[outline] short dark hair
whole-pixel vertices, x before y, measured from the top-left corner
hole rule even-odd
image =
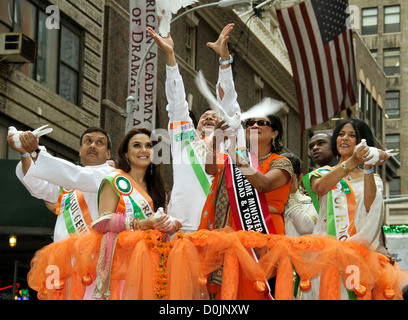
[[[82,134],[80,138],[80,146],[82,146],[82,141],[85,134],[96,132],[99,132],[105,135],[107,139],[107,149],[110,150],[111,148],[111,139],[109,135],[106,130],[100,127],[91,127],[87,129],[82,133]]]
[[[340,155],[337,149],[337,138],[342,128],[347,124],[351,124],[356,132],[357,135],[356,144],[360,143],[362,139],[366,139],[367,146],[374,146],[374,138],[371,130],[369,126],[362,120],[354,118],[355,119],[350,119],[343,121],[337,125],[333,132],[331,139],[331,143],[332,153],[336,156]]]

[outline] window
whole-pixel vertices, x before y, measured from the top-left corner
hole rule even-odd
[[[0,1],[0,32],[10,32],[12,27],[13,0],[4,0]]]
[[[367,124],[371,127],[371,107],[372,97],[370,92],[368,91],[366,91],[366,100],[365,104],[364,119]]]
[[[370,49],[371,54],[376,61],[377,61],[378,55],[378,50],[376,49]]]
[[[378,108],[377,102],[372,96],[372,100],[371,107],[372,109],[371,114],[372,118],[370,120],[372,124],[371,129],[372,127],[372,132],[375,137],[377,137],[378,131],[377,125],[378,125],[377,119],[378,115],[377,112],[378,112],[377,108]]]
[[[389,183],[389,195],[392,196],[399,196],[401,193],[401,188],[400,177],[394,177]]]
[[[387,134],[386,137],[386,148],[389,149],[394,149],[395,152],[400,152],[400,135],[398,134]],[[400,154],[399,154],[394,157],[398,160],[399,162],[400,160]]]
[[[386,94],[386,113],[389,119],[390,118],[400,118],[400,92],[398,91],[387,91]]]
[[[256,75],[254,75],[254,87],[255,91],[254,98],[254,104],[256,104],[262,101],[263,97],[264,82],[260,76]]]
[[[185,59],[188,64],[193,68],[195,68],[196,60],[196,48],[197,28],[199,23],[199,19],[193,14],[195,13],[191,13],[187,15],[186,22],[186,28],[185,49],[186,57]]]
[[[377,139],[382,142],[383,128],[383,110],[378,104],[377,106]]]
[[[23,73],[39,82],[52,91],[57,93],[72,103],[78,105],[79,103],[81,66],[81,43],[82,39],[80,30],[61,17],[59,29],[48,29],[46,23],[48,16],[45,11],[46,5],[39,1],[19,0],[14,0],[14,11],[13,32],[21,32],[37,42],[37,55],[36,62],[32,64],[24,64],[20,69]]]
[[[388,76],[399,75],[400,73],[400,49],[398,48],[394,48],[390,49],[384,49],[384,64],[383,69],[386,75]]]
[[[397,6],[393,6],[385,7],[384,10],[384,33],[389,33],[400,32],[400,7],[398,4]]]
[[[195,67],[195,46],[196,32],[196,28],[194,27],[187,27],[186,34],[186,41],[185,45],[186,53],[186,61],[190,66]]]
[[[359,110],[360,112],[359,117],[362,118],[363,118],[364,113],[365,109],[365,99],[366,89],[365,85],[361,82],[360,81],[359,99]]]
[[[378,32],[378,8],[366,8],[362,10],[362,35],[366,35],[377,34]]]

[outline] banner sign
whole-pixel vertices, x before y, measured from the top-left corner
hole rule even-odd
[[[157,77],[157,46],[153,45],[147,53],[148,48],[154,40],[146,31],[148,26],[156,30],[158,25],[156,14],[156,8],[155,1],[147,0],[129,0],[130,23],[129,46],[129,67],[128,90],[128,96],[133,96],[135,99],[135,109],[132,115],[127,115],[133,118],[131,127],[145,127],[151,130],[155,128],[156,87]],[[137,85],[137,79],[139,75],[139,82]]]

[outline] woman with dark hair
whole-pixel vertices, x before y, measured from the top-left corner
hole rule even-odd
[[[145,128],[134,128],[128,132],[122,141],[118,149],[118,160],[117,169],[115,170],[102,181],[100,188],[98,199],[100,217],[93,224],[94,229],[100,231],[101,225],[99,220],[108,221],[103,217],[107,214],[120,214],[129,220],[131,227],[139,229],[158,229],[164,232],[168,232],[169,223],[166,223],[167,217],[157,218],[153,218],[154,214],[160,207],[166,209],[166,194],[165,185],[160,172],[160,165],[152,163],[153,150],[154,142],[150,139],[151,131]],[[103,228],[109,229],[109,222],[105,222]]]
[[[277,154],[281,151],[282,123],[276,115],[265,118],[257,118],[249,119],[246,123],[246,130],[247,142],[254,150],[236,147],[237,136],[234,130],[228,130],[230,143],[228,150],[229,155],[225,155],[223,163],[217,164],[215,151],[220,149],[221,139],[212,139],[212,152],[207,150],[207,160],[205,168],[207,173],[215,176],[206,202],[204,206],[199,229],[219,229],[230,226],[234,231],[245,230],[251,230],[267,234],[285,234],[285,227],[282,213],[289,194],[293,170],[290,160]],[[252,282],[245,278],[245,274],[239,274],[239,299],[270,299],[274,289],[265,283],[265,291],[255,291]],[[221,292],[222,278],[222,270],[220,269],[212,273],[209,279],[210,290],[217,300]],[[223,129],[225,125],[222,120],[218,126]]]
[[[383,184],[380,176],[374,173],[374,166],[382,165],[390,156],[383,151],[379,149],[379,161],[374,164],[366,164],[371,158],[369,146],[373,146],[374,139],[370,129],[364,121],[357,119],[352,119],[341,122],[335,129],[331,140],[333,154],[339,157],[339,163],[333,167],[326,166],[309,173],[303,181],[312,199],[319,214],[313,234],[327,234],[335,237],[341,241],[353,241],[368,246],[372,246],[378,250],[380,246],[379,238],[383,220]],[[319,298],[318,286],[312,284],[312,294],[314,300]],[[351,291],[347,292],[343,286],[340,294],[342,299],[350,298]],[[362,138],[366,140],[367,145],[360,144]],[[363,163],[364,169],[359,168]]]
[[[117,235],[122,231],[156,229],[164,233],[173,233],[182,226],[176,219],[171,224],[167,215],[160,214],[156,217],[156,213],[161,207],[165,212],[166,204],[166,194],[164,182],[161,175],[159,165],[153,163],[153,149],[154,143],[151,138],[151,131],[145,128],[134,128],[127,133],[120,145],[118,151],[118,161],[117,168],[102,181],[98,195],[99,217],[92,224],[93,229],[104,234],[101,244],[100,255],[97,267],[97,277],[93,291],[93,298],[109,298],[111,290],[109,286],[110,262],[113,257],[105,252],[114,252]],[[85,297],[89,299],[90,286]]]
[[[232,164],[236,174],[245,175],[246,179],[256,191],[263,194],[265,198],[269,216],[273,225],[274,233],[281,234],[285,233],[284,223],[282,213],[289,194],[291,177],[293,173],[293,168],[290,161],[286,158],[277,154],[284,148],[281,144],[282,134],[282,125],[280,120],[275,114],[264,118],[255,118],[247,120],[245,124],[246,128],[247,141],[253,151],[245,155],[246,151],[241,149],[237,153],[232,142],[229,148],[231,154],[227,157],[233,159],[227,163]],[[207,174],[217,175],[212,186],[214,193],[222,197],[212,200],[208,197],[203,213],[215,210],[215,215],[216,219],[210,219],[208,214],[204,214],[206,218],[202,219],[200,228],[204,228],[215,229],[226,226],[235,226],[233,215],[230,214],[231,207],[229,205],[232,199],[227,198],[233,193],[227,193],[229,170],[227,165],[217,164],[216,161],[207,161],[206,170]],[[214,139],[213,150],[218,150],[220,139]],[[212,205],[213,200],[216,205],[215,209]],[[223,121],[219,125],[221,126],[225,125]],[[234,135],[230,140],[234,140]],[[239,167],[239,172],[235,169]],[[236,165],[232,163],[235,161]],[[209,225],[206,224],[210,221]]]

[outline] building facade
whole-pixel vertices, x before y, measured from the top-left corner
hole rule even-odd
[[[408,0],[387,0],[383,1],[351,0],[350,4],[356,6],[355,11],[356,15],[355,28],[369,49],[379,65],[383,69],[386,76],[385,109],[385,148],[398,150],[399,154],[391,160],[397,168],[392,180],[388,182],[387,194],[392,203],[387,204],[386,217],[387,224],[408,224],[408,202],[393,202],[400,198],[405,198],[408,193],[408,171],[405,162],[408,156],[408,150],[402,146],[407,145],[408,137],[407,129],[408,119],[406,115],[408,110],[408,82],[406,78],[408,74],[408,59],[406,53],[408,49],[407,41],[408,27],[403,18],[408,11]]]

